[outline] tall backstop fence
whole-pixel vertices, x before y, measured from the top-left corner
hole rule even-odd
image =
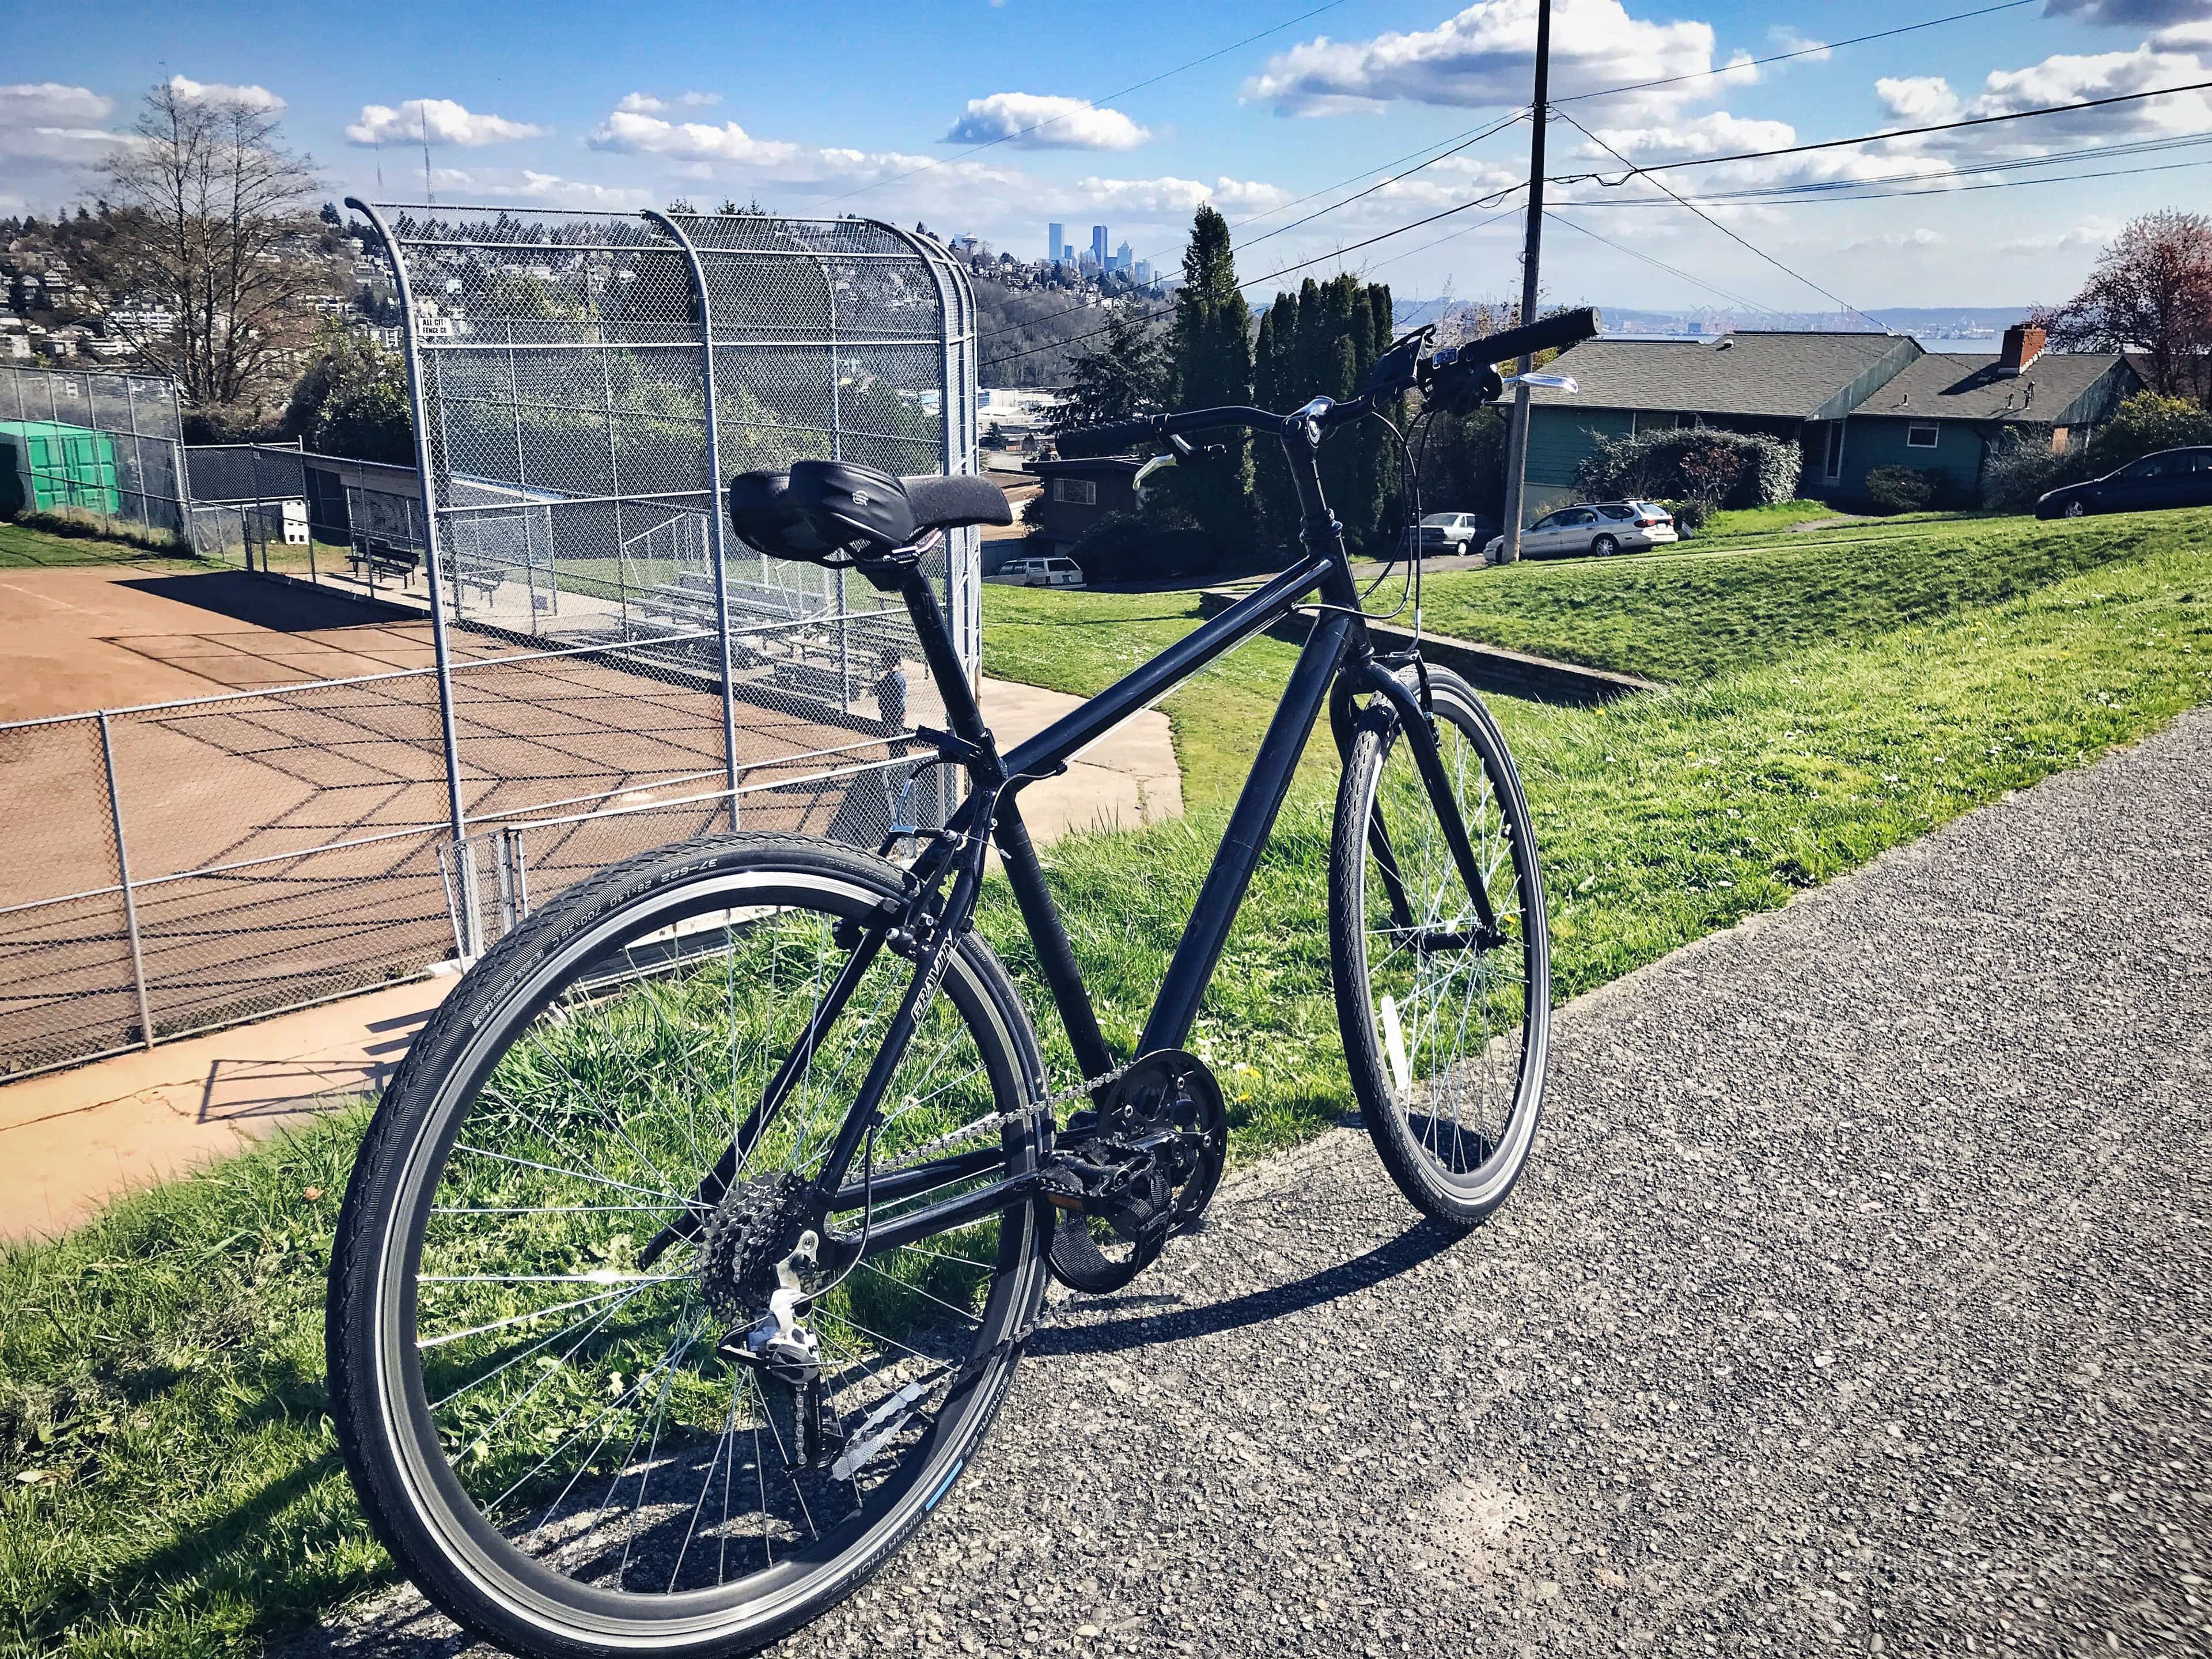
[[[175,383],[158,377],[55,370],[0,364],[0,514],[44,514],[79,520],[108,534],[183,538],[188,531],[180,411]]]
[[[733,471],[807,456],[846,456],[902,473],[974,469],[974,305],[961,272],[935,245],[872,222],[376,209],[349,203],[377,228],[402,291],[420,468],[380,468],[267,445],[193,450],[188,503],[248,568],[376,600],[380,673],[0,726],[0,784],[11,798],[16,852],[0,879],[0,1075],[37,1070],[348,994],[470,958],[560,889],[629,854],[720,827],[789,829],[874,846],[897,823],[939,823],[951,805],[944,768],[917,768],[912,727],[944,720],[907,617],[861,582],[763,556],[728,530],[719,486]],[[971,673],[977,662],[978,563],[973,532],[951,538],[933,572]]]

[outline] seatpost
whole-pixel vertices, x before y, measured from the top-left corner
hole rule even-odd
[[[955,736],[971,744],[986,745],[989,738],[975,695],[953,645],[947,621],[933,590],[917,562],[902,566],[896,586],[913,620],[926,662],[944,700],[949,727]]]

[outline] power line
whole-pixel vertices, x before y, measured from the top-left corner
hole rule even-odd
[[[1443,142],[1449,147],[1401,173],[1394,174],[1372,186],[1297,220],[1270,230],[1244,244],[1248,249],[1405,179],[1515,125],[1527,114],[1526,108],[1517,110],[1503,120]],[[978,345],[1006,334],[1018,332],[1089,307],[1079,304],[1021,323],[1010,325],[978,336]],[[1353,183],[1379,169],[1370,168],[1334,185],[1328,186],[1279,208],[1249,216],[1229,226],[1232,231],[1261,220],[1349,183]],[[1401,161],[1425,152],[1419,150],[1396,159]],[[1383,164],[1384,168],[1395,165],[1395,161]],[[1158,250],[1146,258],[1158,257]]]
[[[2092,160],[2104,161],[2212,144],[2212,131],[2107,146],[2093,146],[1905,173],[1752,186],[1689,198],[1692,201],[1717,203],[1783,204],[1797,198],[1840,200],[1881,199],[1887,195],[1915,193],[1877,191],[1864,195],[1856,193],[1881,185],[1966,179],[1984,173],[2042,169]],[[1620,205],[1657,205],[1648,202],[1621,202]]]
[[[1506,197],[1526,188],[1525,182],[1508,185],[1481,198],[1474,198],[1376,235],[1237,284],[1238,291],[1261,285],[1287,275],[1340,258],[1347,254],[1475,208],[1494,205]],[[1060,349],[1105,334],[1109,329],[1102,327],[1063,341],[1053,342],[992,358],[994,363],[1007,362],[1048,350]],[[1146,321],[1166,315],[1172,305],[1152,313]]]
[[[1648,168],[1635,168],[1618,180],[1608,180],[1600,174],[1585,173],[1547,179],[1547,182],[1568,184],[1593,181],[1613,189],[1640,174],[1692,167],[1713,165],[1720,162],[1764,158],[1767,156],[1842,147],[1892,138],[2056,114],[2060,114],[2144,99],[2212,88],[2210,81],[2140,93],[2113,96],[1966,120],[1906,130],[1880,132],[1764,152],[1747,153],[1722,157],[1696,158]],[[1518,184],[1468,200],[1312,258],[1286,266],[1262,276],[1237,285],[1240,289],[1259,285],[1315,264],[1341,258],[1344,254],[1376,245],[1472,209],[1491,206],[1523,188],[1526,184]],[[993,359],[994,362],[1007,362],[1048,350],[1060,349],[1103,335],[1107,330],[1101,328],[1058,342],[1054,342]],[[1630,204],[1608,204],[1600,200],[1567,203],[1560,205],[1583,208],[1604,205],[1626,205]],[[2002,187],[1999,183],[1978,186],[1960,186],[1966,190]],[[1835,301],[1847,310],[1857,310],[1838,299]],[[2051,181],[2015,180],[2003,183],[2016,184]],[[1165,314],[1164,310],[1152,313],[1154,317]],[[1844,198],[1814,198],[1810,199],[1840,199]],[[1825,295],[1826,291],[1809,283]],[[1677,197],[1686,207],[1690,204]]]
[[[1607,179],[1601,173],[1590,173],[1549,177],[1546,182],[1562,184],[1592,182],[1613,189],[1640,175],[1802,154],[2087,110],[2212,88],[2212,79],[2176,86],[1904,129],[1892,129],[1846,138],[1803,143],[1758,151],[1691,158],[1646,166],[1628,162],[1631,171],[1619,179]]]
[[[2181,170],[2212,166],[2212,161],[2194,161],[2042,178],[2000,179],[1983,183],[1899,191],[1875,191],[1856,195],[1809,194],[1752,199],[1749,204],[1779,206],[1807,205],[1934,197],[1941,198],[1993,190],[2087,181]],[[1594,198],[1563,203],[1562,207],[1591,209],[1658,206],[1658,202]],[[1735,203],[1743,199],[1734,195],[1684,198],[1691,202]]]
[[[1095,100],[1079,100],[1079,109],[1097,109],[1111,100],[1148,88],[1346,3],[1346,0],[1328,0],[1322,4],[1231,44]],[[1076,111],[1068,111],[979,143],[941,160],[930,160],[921,166],[813,204],[816,207],[827,207],[887,185],[897,183],[1069,118]]]
[[[1761,259],[1851,313],[1857,314],[1881,331],[1884,326],[1875,319],[1802,273],[1798,272],[1673,191],[1663,181],[1647,176],[1645,180],[1701,220]],[[1571,116],[1564,113],[1559,117],[1624,163],[1628,159]]]
[[[2016,9],[2038,0],[2004,0],[2000,3],[1837,41],[1814,44],[1765,58],[1734,62],[1712,69],[1553,99],[1553,105],[1613,96],[1729,74],[1802,58],[1822,56],[1833,50],[1901,35]]]
[[[1774,308],[1753,301],[1639,250],[1608,238],[1548,208],[1546,216],[1557,222],[1616,251],[1751,310],[1772,315],[1778,314]]]

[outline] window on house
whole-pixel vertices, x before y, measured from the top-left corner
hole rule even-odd
[[[1839,420],[1828,424],[1826,430],[1823,470],[1824,480],[1832,483],[1840,479],[1843,465],[1845,430],[1845,423]]]
[[[1053,480],[1053,499],[1057,501],[1084,506],[1095,506],[1097,500],[1097,488],[1095,481],[1061,477]]]
[[[1938,447],[1939,431],[1934,423],[1915,423],[1908,426],[1906,436],[1907,447],[1932,449]]]

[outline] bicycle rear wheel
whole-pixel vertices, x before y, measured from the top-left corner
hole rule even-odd
[[[990,1422],[1044,1286],[1042,1229],[1025,1202],[866,1259],[801,1315],[820,1339],[820,1379],[811,1396],[717,1349],[763,1316],[732,1259],[788,1250],[787,1189],[817,1170],[913,969],[889,948],[874,954],[782,1109],[746,1148],[721,1224],[651,1260],[643,1245],[679,1218],[807,1026],[884,900],[901,896],[900,872],[872,856],[793,837],[734,835],[645,856],[573,889],[487,955],[432,1019],[379,1109],[349,1186],[331,1269],[327,1340],[335,1420],[349,1469],[377,1531],[425,1595],[467,1629],[526,1656],[700,1655],[750,1651],[805,1623],[866,1580],[941,1499]],[[974,936],[961,945],[890,1087],[872,1152],[878,1171],[963,1125],[1029,1106],[1042,1092],[1036,1041],[1000,964]],[[984,1128],[952,1180],[872,1207],[874,1225],[1036,1166],[1036,1132],[1027,1123]],[[858,1200],[830,1218],[842,1234],[861,1227]]]
[[[1549,1020],[1549,941],[1536,849],[1524,797],[1503,736],[1474,690],[1455,674],[1428,667],[1440,757],[1486,890],[1500,937],[1486,947],[1473,939],[1480,913],[1457,866],[1395,708],[1378,696],[1358,716],[1343,771],[1334,825],[1329,903],[1333,969],[1340,1026],[1354,1092],[1382,1159],[1407,1197],[1426,1215],[1454,1227],[1475,1224],[1506,1199],[1525,1164],[1541,1111]]]

